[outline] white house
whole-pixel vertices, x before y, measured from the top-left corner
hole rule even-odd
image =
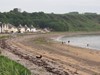
[[[1,32],[1,28],[2,22],[0,22],[0,34]]]
[[[37,30],[34,26],[33,28],[33,25],[31,25],[30,30],[30,32],[37,32]]]
[[[17,33],[18,31],[19,30],[15,27],[11,27],[8,32],[11,33]]]
[[[29,31],[33,32],[37,32],[36,28],[31,28],[31,30]]]
[[[1,32],[3,33],[7,33],[9,28],[8,29],[8,24],[5,24],[5,23],[1,25]]]
[[[31,31],[29,27],[26,25],[25,26],[25,32],[30,32]]]
[[[50,32],[51,31],[47,28],[44,28],[45,33],[46,32]]]
[[[18,33],[24,33],[25,31],[25,27],[24,27],[20,24],[18,27]]]
[[[18,32],[18,29],[14,26],[10,24],[7,24],[8,29],[7,27],[8,31],[8,33],[14,33]]]
[[[2,31],[2,29],[0,25],[0,34]]]
[[[0,27],[0,33],[14,33],[18,31],[16,27],[10,24],[1,24]]]
[[[9,24],[2,23],[4,24],[0,23],[0,33],[17,33],[18,31],[18,33],[31,32],[43,32],[41,33],[45,32],[42,30],[37,30],[32,24],[31,27],[26,26],[28,25],[22,26],[21,24],[17,27],[14,26],[14,25],[7,23]],[[46,32],[48,30],[45,29]]]

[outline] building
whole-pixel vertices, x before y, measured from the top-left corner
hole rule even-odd
[[[25,27],[24,27],[20,24],[18,27],[18,33],[24,33],[25,31]]]
[[[31,32],[37,32],[37,29],[32,25],[31,24],[30,31]]]
[[[18,32],[18,29],[14,26],[8,23],[9,24],[2,23],[4,24],[0,24],[0,33],[14,33]]]
[[[29,27],[26,25],[25,26],[25,32],[30,32],[31,31]]]
[[[32,24],[29,28],[27,25],[23,26],[21,24],[17,27],[14,26],[14,25],[7,23],[9,24],[1,23],[0,21],[0,33],[18,33],[31,32],[41,32],[42,33],[49,32],[49,30],[45,28],[44,30],[42,29],[36,29]]]

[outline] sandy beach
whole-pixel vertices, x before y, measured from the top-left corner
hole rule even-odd
[[[100,51],[88,49],[77,47],[71,46],[67,44],[63,44],[60,42],[55,41],[50,38],[55,38],[61,36],[67,35],[68,36],[72,36],[82,34],[99,34],[99,32],[93,33],[94,32],[89,33],[85,32],[70,33],[66,32],[68,33],[55,33],[39,34],[28,34],[21,36],[15,37],[11,39],[7,40],[11,46],[21,49],[21,52],[26,53],[31,53],[33,56],[42,55],[42,60],[44,60],[49,63],[53,66],[57,68],[61,69],[65,71],[71,75],[100,75]],[[38,72],[39,75],[56,75],[58,74],[49,74],[49,73],[47,74],[46,71],[42,70],[45,72],[40,73]],[[52,62],[53,64],[53,65],[51,64]],[[10,57],[9,54],[8,56]],[[27,65],[26,67],[28,67]],[[38,68],[37,66],[36,68]]]

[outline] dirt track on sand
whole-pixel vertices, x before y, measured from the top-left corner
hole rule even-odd
[[[32,66],[36,69],[31,70],[38,75],[67,75],[67,72],[70,75],[100,75],[100,52],[98,51],[86,49],[82,48],[74,47],[68,45],[53,41],[49,39],[50,37],[59,36],[59,34],[34,34],[36,35],[32,34],[34,35],[28,35],[20,36],[16,38],[14,38],[7,40],[7,43],[11,46],[18,49],[23,53],[27,54],[28,55],[34,56],[33,60],[34,58],[35,60],[35,56],[40,55],[42,55],[42,62],[44,62],[45,61],[50,67],[49,66],[49,71],[50,69],[51,66],[57,70],[52,72],[50,71],[49,72],[46,66],[45,68],[42,63],[42,66],[38,64],[38,65],[35,63],[33,63],[34,66]],[[18,62],[23,64],[24,58],[20,58],[20,60],[22,60],[22,62],[20,61]],[[8,55],[10,58],[12,57],[11,54],[8,54]],[[42,40],[46,40],[45,41],[37,40],[42,38]],[[36,61],[40,61],[41,64],[41,61],[38,59],[36,59]],[[4,55],[5,55],[7,55],[7,52],[5,53],[4,51]],[[30,63],[28,60],[27,59],[28,64]],[[53,72],[57,72],[60,74],[55,73]],[[30,69],[28,65],[26,67],[28,67]],[[13,60],[15,59],[13,58],[12,58]],[[32,64],[32,61],[31,63]]]

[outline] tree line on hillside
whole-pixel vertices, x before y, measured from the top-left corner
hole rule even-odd
[[[31,26],[32,24],[34,27],[41,28],[49,28],[53,30],[54,31],[87,31],[96,30],[100,30],[100,15],[99,15],[95,13],[90,13],[80,14],[77,12],[72,12],[65,14],[58,14],[50,13],[52,14],[47,14],[43,12],[37,12],[29,13],[25,11],[21,12],[18,8],[13,8],[15,9],[8,11],[10,12],[5,12],[1,13],[0,11],[0,22],[5,23],[10,23],[16,26],[20,25],[19,24]]]

